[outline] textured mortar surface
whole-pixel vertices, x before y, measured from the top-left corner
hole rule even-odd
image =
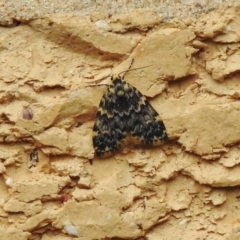
[[[0,51],[0,104],[0,171],[2,177],[0,181],[0,239],[43,239],[79,239],[84,240],[107,239],[146,239],[151,240],[168,239],[239,239],[240,219],[239,199],[240,193],[240,167],[239,86],[240,8],[236,1],[222,6],[210,0],[203,5],[200,1],[183,1],[174,5],[164,4],[153,10],[153,5],[138,1],[139,6],[130,3],[116,11],[116,6],[96,4],[85,8],[76,1],[45,2],[44,6],[35,1],[26,6],[26,1],[20,1],[16,4],[8,1],[0,5],[1,16]],[[93,159],[92,130],[98,105],[112,73],[118,73],[131,68],[145,67],[125,74],[125,80],[134,86],[146,96],[162,118],[168,131],[170,141],[161,147],[151,148],[134,148],[126,152],[120,152],[107,159]]]

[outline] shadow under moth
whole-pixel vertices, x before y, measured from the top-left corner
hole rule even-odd
[[[95,156],[104,158],[110,156],[122,147],[129,144],[138,145],[155,146],[163,144],[168,138],[165,126],[159,115],[144,96],[134,87],[129,84],[118,75],[112,77],[112,83],[109,85],[100,102],[99,109],[96,116],[96,121],[93,128],[93,144],[95,151]]]

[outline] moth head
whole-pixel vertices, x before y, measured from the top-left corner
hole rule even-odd
[[[118,77],[114,79],[112,86],[112,88],[113,88],[116,95],[120,97],[124,96],[127,91],[129,90],[129,86],[123,79],[118,76]]]
[[[122,77],[118,74],[112,74],[111,79],[112,82],[114,82],[114,81],[123,79],[123,77]]]

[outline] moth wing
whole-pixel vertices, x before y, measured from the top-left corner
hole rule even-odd
[[[135,106],[131,112],[130,117],[127,124],[127,130],[130,135],[135,138],[142,143],[148,145],[159,145],[165,142],[168,138],[165,126],[159,115],[144,96],[136,89],[133,86],[134,90],[134,95],[130,98],[137,100],[138,98],[138,103],[135,103]]]
[[[110,156],[114,152],[120,148],[121,142],[125,137],[125,133],[123,129],[124,128],[123,124],[120,119],[119,120],[117,116],[111,117],[107,113],[103,113],[100,109],[100,111],[98,111],[95,124],[93,128],[93,144],[95,151],[96,156],[101,157],[105,157]]]

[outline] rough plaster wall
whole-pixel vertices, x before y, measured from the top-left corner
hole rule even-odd
[[[139,1],[140,7],[129,2],[120,9],[110,1],[108,6],[99,3],[84,9],[76,2],[44,2],[27,5],[25,1],[19,1],[18,5],[9,1],[1,4],[0,69],[0,170],[1,174],[0,189],[0,239],[61,239],[65,240],[74,239],[88,240],[99,239],[146,239],[150,240],[167,239],[239,239],[240,220],[239,199],[240,194],[239,153],[240,127],[239,123],[240,105],[239,70],[240,8],[237,4],[219,5],[215,2],[184,1],[175,3],[174,7],[169,2],[161,3]],[[127,152],[120,152],[107,159],[93,159],[92,128],[99,102],[112,73],[146,66],[150,67],[128,72],[124,78],[143,93],[162,117],[168,131],[170,141],[161,147],[153,148],[135,148]],[[153,4],[158,7],[153,11]]]

